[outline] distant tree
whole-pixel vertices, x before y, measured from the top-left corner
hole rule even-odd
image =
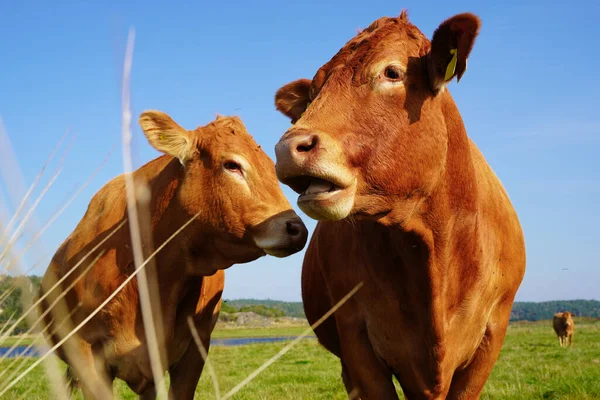
[[[0,278],[0,304],[0,330],[4,329],[6,324],[12,325],[18,319],[23,315],[24,301],[23,291],[26,290],[34,295],[38,292],[41,279],[36,276],[26,277],[28,276],[20,276],[14,277],[5,275]],[[18,324],[13,333],[20,333],[26,331],[29,326],[26,317]],[[10,292],[9,296],[3,297],[6,292]]]
[[[233,300],[227,300],[230,305],[238,309],[240,309],[245,306],[262,305],[283,311],[284,316],[288,316],[301,318],[305,318],[305,316],[302,302],[288,302],[266,299],[268,300],[246,299],[237,299]]]
[[[259,315],[272,318],[282,317],[285,316],[285,312],[283,310],[273,307],[269,307],[265,305],[248,305],[240,308],[239,312],[253,312]]]
[[[221,309],[222,312],[230,313],[234,313],[238,311],[235,307],[234,307],[226,300],[225,300],[222,302]]]
[[[591,317],[597,318],[600,317],[600,301],[594,300],[567,300],[563,301],[531,302],[514,302],[511,314],[511,321],[528,320],[528,321],[547,320],[551,319],[556,312],[561,312],[567,310],[571,312],[576,316]]]

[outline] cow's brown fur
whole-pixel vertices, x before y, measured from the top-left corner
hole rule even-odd
[[[573,339],[575,327],[574,322],[572,316],[573,314],[568,311],[560,312],[554,314],[553,321],[553,328],[559,340],[560,346],[572,346]],[[567,339],[569,343],[567,345]]]
[[[462,77],[481,22],[473,13],[459,14],[441,23],[430,42],[403,14],[396,18],[380,18],[348,42],[331,60],[319,69],[312,80],[301,79],[280,88],[274,101],[278,110],[290,118],[293,124],[276,146],[278,179],[299,193],[298,206],[311,217],[319,221],[306,252],[302,274],[302,293],[306,315],[312,324],[362,280],[365,285],[315,332],[322,344],[342,360],[342,377],[348,391],[366,399],[397,399],[391,376],[397,376],[407,399],[478,399],[501,349],[514,297],[523,277],[526,263],[524,240],[519,220],[503,187],[474,143],[468,138],[461,116],[446,86],[452,77]],[[448,80],[444,74],[452,56],[451,49],[457,49],[456,67]]]
[[[291,207],[278,184],[273,162],[254,141],[238,117],[219,117],[208,125],[189,131],[183,129],[164,113],[149,110],[141,115],[140,123],[150,143],[164,154],[133,172],[134,181],[147,183],[151,191],[149,213],[141,214],[141,226],[148,226],[150,244],[157,248],[194,215],[199,216],[162,249],[154,258],[156,291],[151,294],[155,306],[160,307],[159,342],[164,345],[163,366],[169,370],[172,396],[179,399],[192,399],[204,362],[191,336],[186,317],[191,316],[206,349],[220,309],[225,269],[236,263],[246,263],[268,254],[284,257],[302,250],[307,240],[307,229]],[[46,318],[49,333],[59,330],[48,339],[55,344],[98,307],[135,269],[128,221],[111,237],[88,257],[55,291],[49,289],[121,223],[128,218],[124,175],[110,181],[93,197],[83,218],[55,254],[42,282],[41,294],[49,294],[40,307],[44,311],[87,269],[92,260],[99,258],[66,295],[65,303],[58,301]],[[154,387],[138,292],[138,282],[136,277],[74,336],[59,349],[58,355],[72,366],[87,398],[105,398],[111,394],[102,392],[103,382],[110,386],[115,377],[122,379],[137,393],[152,398]],[[145,245],[144,252],[146,257],[154,250]],[[68,327],[61,330],[60,325],[66,319]],[[70,320],[65,317],[74,310]]]

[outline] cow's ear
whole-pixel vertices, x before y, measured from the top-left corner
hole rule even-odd
[[[310,103],[310,99],[309,92],[312,81],[308,79],[299,79],[283,86],[276,92],[275,99],[275,105],[278,111],[290,118],[293,125],[300,118]]]
[[[432,90],[436,93],[452,79],[456,76],[459,83],[467,67],[467,59],[472,49],[481,24],[479,18],[475,15],[471,13],[462,13],[454,16],[441,23],[434,33],[431,42],[431,48],[428,59],[428,71]]]
[[[143,111],[139,118],[139,122],[143,130],[145,135],[152,146],[159,151],[177,158],[183,163],[192,156],[192,141],[187,131],[176,123],[170,116],[163,112],[153,110]]]

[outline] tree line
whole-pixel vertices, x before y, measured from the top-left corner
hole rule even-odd
[[[551,319],[556,312],[569,311],[579,317],[592,317],[596,318],[600,317],[600,301],[594,300],[554,300],[556,301],[536,302],[515,302],[511,312],[511,321],[516,321],[525,320],[530,321],[547,320]]]
[[[547,320],[552,319],[554,313],[567,310],[578,316],[600,318],[600,301],[594,300],[556,300],[543,302],[515,302],[511,314],[511,321],[518,321],[525,320],[530,321]],[[2,331],[5,325],[14,323],[23,313],[23,304],[21,300],[24,289],[38,293],[41,278],[34,275],[26,277],[22,276],[16,277],[0,275],[0,331]],[[224,299],[221,310],[228,313],[243,312],[254,312],[262,316],[274,318],[286,316],[305,318],[302,302],[289,302],[266,299],[267,300],[251,299]],[[26,331],[28,326],[26,318],[15,329],[14,333],[20,333]]]

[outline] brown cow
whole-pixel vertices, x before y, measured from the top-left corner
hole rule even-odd
[[[573,337],[575,328],[574,326],[574,322],[572,318],[573,314],[568,311],[560,312],[554,314],[553,321],[553,328],[559,340],[560,346],[567,345],[567,338],[569,341],[568,347],[572,345]]]
[[[187,132],[163,112],[147,111],[140,116],[140,124],[151,145],[165,154],[147,163],[133,173],[134,180],[148,183],[151,190],[150,215],[151,244],[160,245],[193,216],[199,213],[198,217],[162,249],[154,258],[158,285],[159,303],[166,354],[163,364],[169,371],[171,383],[170,395],[178,399],[192,399],[204,364],[202,357],[192,339],[186,317],[192,316],[206,349],[219,312],[224,281],[224,270],[233,264],[250,262],[266,254],[284,258],[301,250],[307,242],[307,229],[291,207],[277,181],[274,163],[255,142],[237,117],[219,117],[208,125]],[[105,398],[113,396],[106,389],[116,377],[122,379],[137,393],[148,399],[156,395],[141,311],[136,277],[59,350],[59,356],[72,367],[86,398]],[[134,270],[129,223],[125,223],[114,235],[96,249],[77,270],[84,271],[94,259],[98,259],[66,295],[66,305],[59,302],[47,316],[48,332],[59,331],[49,338],[51,343],[56,343],[100,305]],[[54,282],[68,272],[93,248],[128,217],[125,193],[125,180],[123,174],[109,182],[93,197],[83,218],[55,254],[43,280],[41,293],[47,293]],[[46,310],[57,297],[59,290],[54,290],[43,303],[42,310]],[[66,290],[81,272],[77,272],[61,283],[61,291]],[[69,329],[59,330],[64,320],[71,323]]]
[[[322,344],[342,360],[342,377],[348,392],[359,393],[361,399],[398,399],[391,376],[396,376],[407,399],[473,399],[479,396],[499,354],[503,342],[514,297],[524,275],[526,261],[524,239],[519,220],[502,185],[474,143],[468,137],[458,109],[445,85],[454,77],[461,78],[480,26],[479,18],[467,12],[444,21],[434,33],[431,42],[408,20],[405,10],[396,18],[380,18],[352,39],[310,79],[299,79],[280,88],[275,97],[276,107],[294,123],[276,145],[277,177],[299,194],[298,205],[309,216],[319,221],[306,251],[302,274],[302,293],[306,315],[312,324],[361,281],[365,283],[355,295],[315,332]]]

